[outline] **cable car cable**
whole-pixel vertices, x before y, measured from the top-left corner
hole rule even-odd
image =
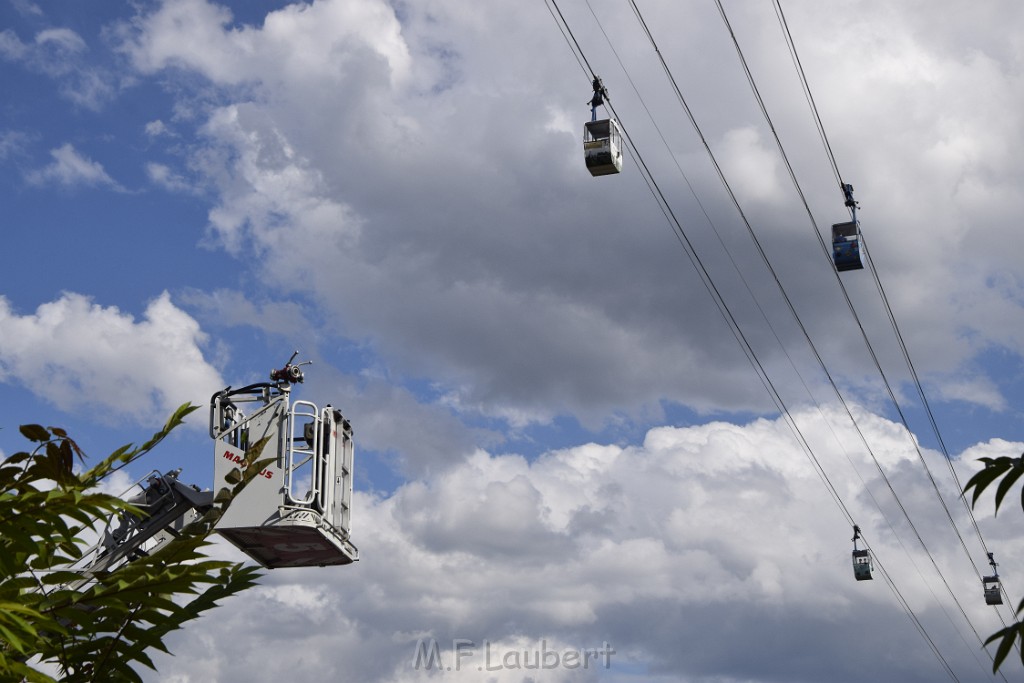
[[[720,310],[724,307],[723,315],[727,315],[731,323],[730,327],[740,340],[748,357],[766,388],[772,396],[773,401],[785,417],[787,423],[796,435],[805,453],[813,462],[815,471],[826,486],[834,500],[849,523],[853,525],[853,517],[818,460],[795,420],[771,381],[732,314],[722,299]],[[885,570],[883,565],[878,561],[879,566],[887,584],[896,597],[897,602],[925,640],[949,677],[954,681],[960,681],[919,619],[894,582]],[[678,238],[685,243],[684,247],[692,260],[700,261],[695,252],[691,255],[692,246],[679,225],[671,209],[663,206],[662,209],[666,216],[679,227]],[[632,155],[644,169],[643,177],[647,180],[648,169],[623,125],[623,135],[632,151]],[[652,175],[648,183],[655,185],[650,189],[662,198],[659,205],[666,201]],[[708,284],[715,292],[716,304],[721,296],[708,275]],[[902,504],[897,497],[897,502],[902,509]],[[699,264],[699,270],[703,270],[703,265]],[[610,104],[613,114],[618,118]]]
[[[893,311],[869,252],[865,240],[865,251],[868,255],[872,276],[905,361],[934,433],[951,475],[959,491],[963,491],[963,486],[952,464],[952,459],[943,439],[936,419],[926,395]],[[959,495],[977,536],[983,551],[987,555],[989,551],[972,509],[965,496]]]
[[[904,358],[910,372],[935,436],[959,491],[963,490],[962,484],[952,465],[951,457],[943,439],[933,412],[931,408],[888,300],[876,269],[872,268],[872,274],[892,327]],[[803,90],[831,166],[841,187],[845,185],[817,108],[790,30],[781,5],[781,0],[773,0],[773,4]],[[972,523],[984,552],[988,554],[988,549],[971,508],[963,496],[959,496]],[[980,574],[976,566],[976,573]]]
[[[777,342],[780,349],[785,356],[804,389],[820,413],[822,413],[821,405],[815,400],[807,383],[771,321],[754,291],[710,215],[675,155],[671,151],[671,147],[625,65],[620,57],[602,23],[591,5],[590,0],[586,0],[586,4],[633,91],[666,149],[688,190],[704,217],[733,268],[768,328]],[[833,430],[834,438],[841,449],[845,450]],[[822,415],[823,420],[831,430],[831,425]]]
[[[732,254],[679,163],[671,153],[671,149],[640,92],[617,52],[600,20],[587,0],[588,7],[624,74],[658,134],[664,144],[695,201],[700,208],[737,274],[747,290],[765,322],[768,326],[811,400],[814,404],[822,418],[823,423],[828,427],[836,443],[874,505],[884,519],[886,524],[943,613],[965,644],[967,643],[962,634],[953,622],[952,618],[936,594],[907,548],[892,522],[859,471],[853,463],[847,450],[832,427],[831,421],[824,415],[821,405],[814,396],[771,322],[735,260]],[[974,649],[967,645],[973,656],[978,662]],[[787,420],[794,420],[790,415],[786,413]],[[782,409],[776,401],[776,407]]]
[[[709,145],[684,98],[641,13],[635,2],[630,0],[631,5],[675,91],[680,103],[704,144],[711,160],[722,182],[755,243],[767,267],[772,274],[781,293],[825,373],[861,436],[872,457],[880,473],[887,484],[896,501],[925,551],[954,601],[960,609],[964,617],[980,641],[980,637],[949,585],[949,584],[906,510],[870,448],[835,382],[817,351],[807,331],[787,294],[752,228],[711,150]],[[795,176],[790,168],[791,175],[796,183]],[[762,110],[767,114],[762,102]]]
[[[556,24],[558,24],[560,29],[564,25],[563,35],[568,35],[567,40],[571,39],[570,48],[575,47],[574,53],[577,57],[578,61],[582,60],[581,65],[588,74],[592,82],[596,75],[569,26],[555,0],[545,0],[545,4],[550,4],[549,11],[551,11],[551,5],[554,9],[552,16],[557,12]]]
[[[937,645],[928,633],[923,624],[903,596],[878,556],[871,551],[875,564],[886,583],[897,598],[897,601],[932,650],[934,655],[938,658],[948,676],[955,681],[959,681],[959,679],[939,649]],[[861,538],[866,546],[870,551],[870,545],[861,532]]]
[[[938,499],[956,535],[979,579],[981,575],[969,551],[943,498],[929,466],[926,461],[918,443],[913,437],[908,421],[883,370],[876,354],[854,308],[844,285],[836,272],[835,274],[848,304],[849,309],[854,316],[866,345],[884,383],[891,400],[910,439],[921,463],[923,465]],[[737,38],[720,0],[715,0],[716,5],[730,35],[751,88],[759,106],[771,130],[792,181],[809,216],[816,236],[827,256],[828,251],[822,239],[805,196],[800,185],[769,114],[742,51]],[[980,636],[947,582],[934,560],[923,541],[921,540],[922,545],[932,562],[958,607],[979,641],[984,646]],[[795,55],[795,45],[791,44],[791,36],[787,42],[791,47],[791,52]],[[819,132],[827,142],[823,126],[819,125]],[[834,166],[836,174],[842,184],[841,176],[838,171],[838,167]],[[895,320],[889,308],[890,321],[895,325]],[[831,158],[834,162],[834,157],[831,153],[831,147],[827,146]],[[810,93],[809,87],[804,83],[805,90]],[[905,356],[909,363],[909,357],[904,349]],[[949,464],[948,451],[945,455]],[[918,385],[919,391],[923,393],[923,389]],[[814,98],[809,98],[812,103]],[[880,282],[877,283],[881,287]]]
[[[938,499],[969,561],[980,579],[981,577],[941,493],[917,441],[913,437],[909,424],[859,318],[842,281],[836,271],[835,276],[840,285],[849,307],[861,331],[863,339],[884,383],[891,400],[926,472]],[[729,33],[754,96],[770,128],[786,167],[814,228],[814,232],[827,256],[828,252],[807,201],[763,100],[727,15],[720,0],[714,0]],[[980,642],[981,638],[935,562],[922,539],[921,542],[947,587],[951,595]]]
[[[817,107],[785,16],[780,0],[773,0],[773,4],[803,90],[826,153],[840,186],[845,185]],[[928,401],[883,287],[876,269],[872,268],[872,273],[898,342],[940,447],[950,467],[951,474],[961,492],[963,487],[951,463],[951,457],[946,447],[933,412]],[[960,496],[981,544],[984,552],[988,554],[988,549],[971,508],[964,497]]]
[[[773,5],[785,38],[806,99],[812,112],[815,124],[841,191],[847,185],[843,180],[830,143],[810,88],[800,59],[779,0],[773,0]]]
[[[877,270],[873,263],[864,237],[860,236],[864,250],[868,255],[871,273],[891,326],[939,447],[958,491],[963,491],[963,485],[953,466],[952,459],[909,352]],[[838,165],[818,110],[793,38],[781,4],[781,0],[772,0],[775,11],[814,121],[828,158],[841,188],[845,187]],[[959,540],[973,567],[978,578],[982,578],[981,573],[973,559],[934,480],[931,471],[914,441],[920,460],[925,467],[936,493]],[[984,553],[988,556],[989,550],[972,509],[965,497],[961,495],[960,499]],[[1012,620],[1017,621],[1016,615],[1011,610]],[[815,235],[821,236],[815,223]],[[910,428],[904,419],[904,424],[909,434]],[[1005,628],[1006,623],[1001,614],[1000,619]],[[840,279],[840,285],[845,293],[845,287]],[[900,409],[893,396],[894,405]],[[1020,652],[1020,645],[1015,642],[1016,647]],[[850,303],[851,311],[857,316]],[[864,335],[863,327],[857,322]],[[883,373],[883,380],[888,384]]]
[[[714,223],[682,168],[679,164],[668,143],[628,70],[623,63],[602,24],[588,0],[587,6],[608,44],[609,48],[615,56],[624,74],[658,134],[690,192],[727,256],[734,269],[771,332],[775,338],[809,397],[816,407],[824,423],[829,429],[837,445],[844,455],[863,486],[905,552],[906,548],[884,510],[853,463],[845,447],[832,427],[831,423],[824,415],[821,405],[814,396],[767,315],[757,296],[754,292]],[[912,558],[907,551],[908,558],[913,562]]]
[[[846,410],[859,435],[869,452],[878,470],[933,565],[952,595],[949,585],[920,534],[917,530],[899,497],[873,452],[836,383],[823,360],[779,278],[766,253],[737,199],[714,154],[661,53],[646,22],[634,0],[629,0],[632,7],[660,61],[686,114],[701,140],[721,181],[755,244],[762,259],[772,275],[778,288],[833,389]],[[790,166],[791,176],[796,180]],[[724,12],[719,3],[720,12]]]
[[[816,470],[833,495],[834,500],[852,524],[852,518],[848,510],[821,466],[788,409],[777,392],[753,351],[724,301],[703,265],[684,232],[682,227],[653,177],[632,141],[627,130],[623,126],[623,135],[633,153],[634,160],[642,170],[641,173],[655,197],[664,213],[677,228],[677,237],[681,243],[685,242],[684,247],[689,246],[687,253],[694,265],[698,267],[698,272],[702,274],[702,279],[718,305],[721,313],[734,323],[729,327],[748,352],[748,358],[756,370],[760,368],[759,376],[765,384],[779,408],[786,414],[788,423],[802,441],[805,451],[817,466]],[[894,583],[889,585],[899,597],[900,603],[909,614],[922,631],[928,641],[933,647],[933,651],[943,664],[945,668],[954,680],[958,680],[930,638],[909,606],[899,593]],[[614,107],[608,102],[607,107],[615,114]],[[572,37],[571,29],[566,22],[565,27]],[[572,42],[579,46],[573,35]],[[551,1],[558,9],[555,0]],[[564,19],[559,10],[558,14]]]
[[[898,342],[932,426],[947,465],[959,491],[963,491],[963,487],[952,463],[952,459],[948,452],[922,386],[918,377],[898,326],[895,316],[890,307],[875,266],[865,243],[865,251],[868,255],[869,269],[872,274],[881,299],[884,304],[891,325],[897,338]],[[966,501],[966,496],[957,496],[963,504],[980,543],[987,556],[992,557],[985,541],[970,504]],[[1016,612],[1009,605],[1009,595],[1007,591],[1007,607],[1014,623],[1019,623]],[[996,603],[995,611],[1003,627],[1007,627],[1007,623]],[[984,583],[984,577],[973,563],[973,558],[971,558],[978,579]],[[1014,647],[1020,654],[1021,650],[1020,643],[1015,640]],[[999,589],[1006,593],[1005,585],[1000,580]],[[970,557],[962,538],[961,543]]]
[[[815,399],[807,384],[771,322],[735,260],[732,254],[704,206],[685,173],[673,155],[671,155],[677,168],[695,201],[700,208],[708,223],[744,285],[769,328],[772,332],[782,351],[785,355],[808,395],[816,407],[824,422],[829,428],[836,442],[860,480],[865,490],[874,503],[892,532],[912,563],[916,564],[904,545],[895,528],[863,478],[857,470],[844,446],[832,428],[831,423],[825,418],[820,404]],[[588,0],[587,4],[598,26],[605,38],[619,65],[634,91],[641,104],[647,113],[650,120],[666,148],[670,149],[668,143],[653,117],[653,116],[644,99],[618,54],[608,35]],[[776,405],[789,421],[796,422],[783,403],[775,401]],[[823,477],[823,470],[815,458],[815,470],[819,473],[819,478]],[[673,220],[664,207],[661,209],[669,221]],[[823,480],[827,487],[834,489],[826,476]],[[753,353],[746,350],[747,346],[741,341],[741,345],[748,354],[748,360]],[[654,188],[650,188],[657,202],[657,195]],[[760,365],[755,355],[751,362]],[[766,373],[761,367],[759,377]],[[848,521],[852,523],[852,519],[847,512]],[[647,181],[647,176],[642,172],[642,177]],[[945,608],[939,603],[941,609],[945,612]],[[765,386],[771,394],[773,390]],[[845,507],[839,499],[840,506]],[[810,449],[809,444],[803,447]],[[916,569],[920,575],[920,569]],[[643,169],[646,170],[646,164]],[[799,431],[798,427],[794,428]],[[811,457],[814,457],[812,452]]]
[[[741,346],[776,406],[785,416],[814,465],[816,471],[828,489],[849,523],[853,523],[852,516],[817,459],[788,408],[775,387],[752,347],[696,251],[642,156],[633,143],[627,129],[622,126],[623,137],[632,153],[632,157],[665,217],[674,228],[674,233],[726,321],[728,326]],[[570,48],[574,45],[580,50],[582,59],[587,65],[583,70],[590,77],[589,65],[570,28],[566,22],[565,29],[571,37]],[[605,106],[618,118],[610,99],[606,97]],[[556,0],[544,0],[552,3],[564,23],[564,16],[558,8]]]

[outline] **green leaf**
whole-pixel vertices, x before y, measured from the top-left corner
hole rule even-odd
[[[1003,629],[990,636],[985,642],[985,646],[997,640],[1001,640],[993,660],[993,673],[997,672],[999,668],[1010,652],[1018,635],[1024,627],[1024,625],[1018,624],[1014,624]]]
[[[1000,476],[1012,465],[1009,457],[1001,457],[996,459],[986,458],[980,458],[985,464],[985,468],[973,475],[964,488],[964,496],[971,488],[975,488],[971,504],[973,508],[983,491]]]
[[[1024,465],[1021,464],[1021,460],[1018,457],[1004,478],[998,486],[995,498],[995,508],[997,512],[1003,499],[1013,485],[1024,473]]]
[[[30,424],[26,425],[20,425],[19,430],[23,436],[31,441],[38,442],[45,442],[50,440],[51,436],[50,432],[40,425],[36,424]]]
[[[104,476],[140,457],[161,442],[195,408],[186,404],[175,412],[160,431],[140,447],[123,446],[83,475],[73,474],[74,457],[84,458],[84,451],[61,428],[27,425],[20,428],[23,437],[40,444],[33,452],[17,452],[0,465],[0,680],[53,681],[35,666],[62,670],[66,681],[140,680],[137,667],[153,668],[152,650],[167,651],[163,637],[216,606],[219,600],[255,585],[257,569],[210,559],[206,554],[215,520],[232,501],[229,488],[196,524],[149,556],[138,557],[112,571],[85,576],[70,567],[83,553],[85,531],[100,529],[120,514],[142,516],[142,511],[113,496],[97,492],[95,487]],[[237,486],[244,485],[250,475],[239,472]],[[13,654],[35,654],[31,660],[19,661]],[[260,451],[254,449],[247,462],[254,463]]]

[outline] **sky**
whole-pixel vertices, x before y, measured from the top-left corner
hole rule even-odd
[[[5,257],[0,286],[0,453],[22,450],[18,424],[66,427],[93,459],[149,436],[184,401],[200,406],[183,427],[121,477],[125,485],[153,470],[183,469],[181,480],[214,486],[206,406],[213,391],[260,381],[292,355],[312,362],[295,397],[340,408],[355,429],[356,461],[352,537],[361,561],[346,567],[277,570],[173,637],[145,680],[184,683],[299,679],[367,681],[681,681],[697,683],[991,680],[991,661],[980,642],[1012,619],[1012,609],[985,606],[980,579],[993,551],[1010,601],[1019,601],[1024,550],[1014,495],[997,518],[988,494],[971,517],[957,494],[984,458],[1024,452],[1020,403],[1024,390],[1024,266],[1014,248],[1023,204],[1024,6],[1016,2],[786,0],[781,5],[841,179],[853,185],[870,268],[836,275],[822,242],[849,214],[772,3],[722,0],[728,27],[714,0],[561,2],[353,0],[279,1],[138,0],[95,4],[0,0],[0,194]],[[632,142],[621,174],[592,178],[582,162],[583,123],[590,119],[591,71],[603,78],[611,107]],[[862,531],[876,562],[875,581],[853,580],[851,519]],[[436,642],[442,670],[416,658]],[[731,36],[735,36],[765,111],[758,103]],[[224,541],[217,556],[247,559]]]

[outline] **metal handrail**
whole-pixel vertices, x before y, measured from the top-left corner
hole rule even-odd
[[[293,402],[288,415],[287,436],[287,452],[284,484],[287,503],[311,507],[323,507],[322,494],[323,488],[322,421],[317,406],[311,402],[298,400]],[[311,462],[310,490],[303,496],[298,496],[294,490],[295,479],[294,474],[296,470]],[[304,448],[296,445],[305,442],[305,434],[296,435],[296,431],[304,428],[305,424],[299,427],[299,417],[313,421],[312,447]],[[302,462],[296,463],[296,456],[306,456]],[[303,406],[309,410],[302,410]]]

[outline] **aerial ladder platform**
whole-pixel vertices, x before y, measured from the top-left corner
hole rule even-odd
[[[271,372],[271,382],[224,390],[213,395],[210,406],[210,435],[215,443],[215,481],[223,481],[230,471],[246,464],[246,449],[263,446],[255,461],[271,458],[271,462],[255,475],[233,501],[217,526],[218,532],[264,567],[272,568],[350,564],[358,559],[358,551],[349,538],[353,489],[352,480],[354,445],[351,423],[330,403],[321,409],[311,402],[290,399],[291,384],[303,381],[302,369],[290,362],[283,369]],[[242,410],[251,406],[248,414]]]
[[[347,565],[358,560],[358,551],[350,539],[354,446],[352,426],[339,410],[328,404],[322,408],[309,401],[291,399],[292,386],[303,381],[302,363],[293,365],[297,352],[283,368],[271,371],[269,381],[235,389],[228,387],[212,395],[209,411],[209,434],[214,443],[214,474],[217,487],[242,477],[230,474],[256,462],[263,465],[237,493],[215,527],[217,532],[265,568]],[[73,567],[83,577],[72,585],[81,588],[99,573],[109,572],[174,540],[190,522],[198,519],[214,505],[215,493],[179,481],[180,469],[165,473],[153,471],[136,482],[123,496],[139,513],[122,512],[110,520],[97,541]]]

